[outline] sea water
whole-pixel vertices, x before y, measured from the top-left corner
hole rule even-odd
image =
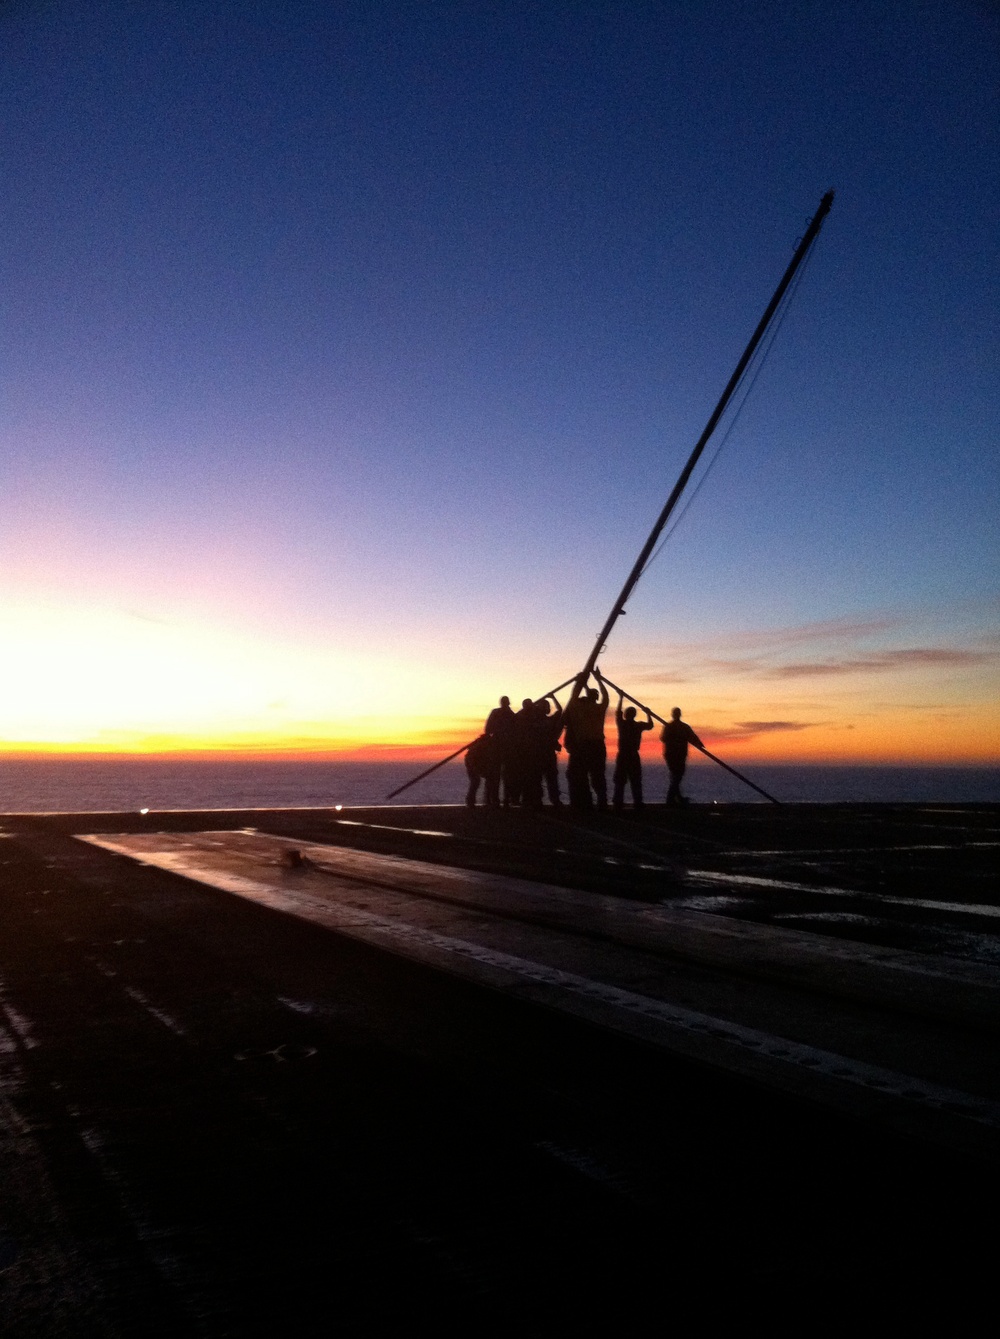
[[[0,760],[0,813],[272,808],[384,804],[389,793],[422,770],[422,764],[315,761],[102,759],[98,758]],[[836,803],[841,802],[1000,803],[1000,767],[756,766],[748,763],[739,768],[761,788],[783,802]],[[708,760],[700,759],[690,764],[684,786],[691,799],[701,803],[766,802],[761,796]],[[467,781],[460,758],[404,792],[392,804],[452,804],[464,801]],[[665,767],[660,761],[651,760],[643,766],[647,801],[663,801],[666,787]]]

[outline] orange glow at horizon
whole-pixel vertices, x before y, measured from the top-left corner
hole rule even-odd
[[[232,632],[222,618],[183,625],[137,617],[119,609],[8,601],[0,609],[5,629],[5,658],[0,675],[0,755],[21,757],[120,756],[434,763],[476,737],[487,713],[505,688],[517,706],[517,683],[536,690],[565,676],[552,671],[555,658],[499,667],[456,659],[425,665],[425,648],[404,646],[398,657],[367,652],[361,638],[345,651]],[[735,763],[996,765],[1000,759],[1000,719],[993,652],[900,652],[858,657],[822,681],[815,672],[795,677],[800,667],[744,660],[737,668],[700,648],[688,651],[674,681],[635,666],[614,666],[614,679],[630,685],[664,717],[679,696],[687,720],[714,753]],[[649,760],[659,756],[658,727],[647,738],[643,752]],[[615,749],[613,694],[607,732],[610,758]],[[900,664],[884,668],[893,653]]]
[[[97,737],[74,740],[0,740],[0,757],[62,757],[105,756],[158,758],[364,762],[435,762],[471,741],[482,729],[478,720],[426,722],[363,718],[318,729],[308,736],[282,733],[271,735],[156,734],[136,735],[125,732],[103,732]],[[827,725],[790,732],[779,731],[741,735],[731,728],[702,725],[695,716],[692,722],[708,749],[734,764],[813,765],[905,765],[996,766],[1000,755],[1000,712],[987,722],[982,716],[955,712],[912,719],[912,714],[884,715],[873,721]],[[644,741],[643,754],[648,761],[660,756],[658,724]],[[615,756],[615,730],[610,710],[606,734],[609,760]]]

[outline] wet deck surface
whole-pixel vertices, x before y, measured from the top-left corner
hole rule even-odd
[[[680,812],[652,806],[640,815],[572,817],[565,811],[544,810],[538,815],[491,813],[450,807],[353,811],[333,827],[336,842],[514,874],[687,908],[863,942],[1000,963],[1000,810],[995,806],[840,805],[695,806]]]
[[[466,1332],[568,1333],[625,1320],[646,1305],[767,1312],[810,1305],[960,1310],[989,1275],[987,1220],[997,1197],[997,1013],[995,807],[767,809],[751,807],[568,822],[564,816],[415,809],[3,819],[0,960],[4,1006],[0,1180],[0,1330],[13,1334],[382,1334],[417,1321]]]

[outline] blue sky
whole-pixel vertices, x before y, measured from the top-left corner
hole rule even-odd
[[[996,691],[998,104],[996,7],[922,4],[237,4],[12,2],[1,10],[5,248],[0,256],[3,389],[0,567],[6,599],[25,629],[27,664],[40,617],[53,653],[73,658],[82,616],[105,630],[88,654],[106,679],[137,624],[168,628],[189,692],[158,717],[170,686],[131,699],[120,719],[112,698],[73,735],[70,707],[0,721],[0,738],[338,737],[338,721],[403,733],[408,709],[430,730],[460,728],[502,692],[538,691],[572,672],[582,659],[824,189],[838,194],[779,340],[710,477],[630,605],[606,660],[615,677],[656,674],[649,691],[667,693],[673,665],[742,662],[724,691],[686,676],[689,700],[722,731],[740,716],[740,693],[779,720],[796,709],[804,721],[823,675],[807,673],[810,699],[766,701],[743,656],[713,653],[720,640],[758,637],[763,649],[780,630],[863,626],[837,652],[858,681],[854,707],[829,688],[827,716],[881,702],[894,663],[916,712],[947,695],[963,739]],[[268,671],[250,676],[229,719],[223,688],[198,701],[205,637],[228,638],[217,679],[262,654]],[[905,651],[958,650],[972,685],[955,685],[954,661],[869,659]],[[342,674],[324,698],[325,657],[340,655]],[[379,686],[366,698],[351,696],[358,675]],[[303,688],[302,664],[315,660],[316,683]],[[17,681],[5,695],[24,701],[31,685]]]

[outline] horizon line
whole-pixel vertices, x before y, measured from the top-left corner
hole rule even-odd
[[[441,748],[430,749],[426,747],[407,750],[387,748],[378,752],[378,756],[363,755],[356,751],[225,749],[158,750],[154,751],[38,748],[32,749],[0,749],[0,762],[65,762],[85,760],[111,762],[184,762],[194,764],[199,762],[300,763],[308,762],[348,765],[390,765],[419,764],[440,760]],[[1000,757],[994,760],[982,760],[902,757],[874,759],[870,757],[846,759],[841,756],[824,758],[757,758],[741,755],[739,760],[742,766],[767,767],[895,767],[950,768],[987,770],[1000,768]],[[646,765],[661,765],[663,760],[658,756],[642,758]],[[702,759],[694,752],[690,761],[702,766]]]

